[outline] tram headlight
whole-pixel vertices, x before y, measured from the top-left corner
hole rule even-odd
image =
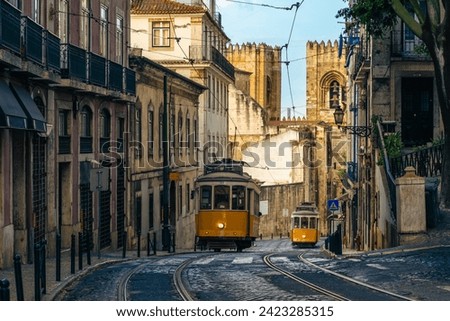
[[[220,229],[223,229],[225,227],[224,223],[218,223],[217,227]]]

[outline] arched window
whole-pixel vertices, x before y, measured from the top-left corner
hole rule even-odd
[[[92,126],[92,112],[89,107],[85,105],[82,109],[80,113],[80,153],[93,153]]]
[[[111,117],[109,111],[105,108],[104,110],[103,108],[100,114],[100,137],[103,138],[110,138],[111,128]]]
[[[178,155],[180,156],[182,155],[183,141],[183,115],[181,111],[179,111],[178,116],[178,130],[177,134],[178,138]]]
[[[163,156],[163,141],[164,135],[163,131],[164,115],[164,111],[162,106],[160,106],[159,113],[159,154],[161,159]]]
[[[111,131],[111,117],[109,111],[105,108],[101,110],[100,115],[100,149],[103,153],[107,153],[109,150]]]
[[[191,128],[190,117],[189,112],[186,116],[185,134],[186,140],[186,150],[188,154],[190,153],[192,137],[191,136]]]
[[[153,155],[154,139],[153,129],[154,121],[154,114],[153,107],[154,106],[150,105],[148,107],[148,155]]]
[[[136,147],[136,151],[135,156],[136,158],[140,158],[142,155],[142,150],[141,152],[142,144],[142,109],[137,107],[135,110],[135,120],[134,118],[135,126],[135,141],[134,143]]]
[[[335,108],[340,104],[341,96],[341,88],[338,82],[339,81],[334,80],[330,83],[329,94],[329,107],[331,108]]]
[[[80,129],[80,136],[83,137],[91,137],[92,135],[92,130],[91,126],[92,120],[92,113],[91,109],[87,106],[84,106],[81,111],[80,116],[80,122],[81,120]]]

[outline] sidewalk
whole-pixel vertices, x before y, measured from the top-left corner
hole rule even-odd
[[[41,301],[51,301],[61,289],[72,281],[83,276],[88,272],[101,266],[108,263],[134,259],[138,258],[136,250],[126,252],[125,258],[123,258],[122,250],[114,251],[103,250],[99,259],[96,252],[91,253],[91,264],[87,265],[87,257],[85,252],[82,259],[82,270],[79,269],[79,257],[75,256],[75,273],[71,274],[71,265],[70,250],[63,250],[61,257],[61,281],[56,281],[56,257],[46,258],[46,294],[41,294]],[[24,301],[35,301],[35,277],[34,264],[30,264],[22,263],[21,268],[24,297]],[[17,301],[17,295],[15,279],[15,273],[14,268],[4,270],[0,270],[0,280],[7,279],[10,283],[10,301]],[[147,250],[141,250],[140,257],[147,257]],[[168,252],[157,252],[156,256],[168,255]],[[150,255],[154,256],[153,251]]]

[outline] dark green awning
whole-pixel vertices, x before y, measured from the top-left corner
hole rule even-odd
[[[12,92],[6,82],[0,79],[0,128],[23,129],[27,129],[27,116]]]
[[[11,88],[23,110],[27,116],[28,124],[27,128],[30,130],[34,130],[40,132],[46,132],[46,123],[45,119],[40,111],[38,107],[27,90],[23,87],[19,85],[11,84]]]

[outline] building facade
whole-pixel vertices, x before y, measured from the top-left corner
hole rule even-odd
[[[131,125],[133,136],[130,142],[130,177],[129,194],[133,225],[131,232],[133,242],[132,246],[136,247],[138,239],[142,238],[142,244],[146,244],[147,235],[154,243],[155,248],[168,250],[174,240],[177,249],[190,249],[194,248],[195,228],[195,203],[191,196],[198,173],[198,151],[195,144],[199,126],[199,97],[206,88],[193,81],[174,72],[144,57],[132,56],[129,63],[137,73],[137,100],[133,110]]]
[[[104,247],[122,247],[125,241],[122,237],[126,218],[125,181],[125,134],[129,105],[135,101],[135,74],[128,66],[129,20],[130,3],[126,1],[19,1],[1,1],[1,41],[0,58],[2,97],[1,109],[0,142],[2,152],[0,159],[0,267],[12,266],[14,254],[20,254],[26,261],[33,262],[33,251],[36,246],[46,247],[48,254],[54,254],[60,235],[62,248],[69,248],[73,236],[81,233],[86,246],[99,251]],[[96,170],[108,177],[100,187],[90,177]]]
[[[348,30],[344,37],[344,46],[351,48],[346,56],[349,79],[349,101],[348,108],[344,109],[346,123],[354,126],[371,127],[371,134],[367,137],[353,136],[349,156],[352,161],[352,171],[348,167],[348,172],[354,171],[354,175],[348,181],[353,199],[352,203],[353,239],[348,240],[350,246],[363,250],[368,250],[393,246],[426,232],[423,228],[412,233],[403,231],[399,224],[401,214],[398,210],[399,196],[396,190],[397,178],[404,175],[406,166],[413,166],[416,170],[416,175],[431,179],[440,175],[441,154],[443,130],[436,91],[433,64],[422,43],[403,22],[398,22],[391,30],[386,32],[383,38],[373,38],[366,34],[363,27],[356,24]],[[427,214],[419,211],[413,221],[428,221]],[[425,199],[425,193],[421,194],[416,196]]]
[[[226,44],[229,40],[222,28],[220,13],[216,11],[215,0],[210,1],[207,6],[201,1],[137,0],[133,2],[131,21],[131,47],[142,49],[143,56],[155,61],[176,72],[199,83],[209,89],[201,95],[199,103],[199,134],[197,143],[200,166],[205,163],[209,163],[228,155],[228,86],[234,82],[234,68],[225,57]]]
[[[314,194],[320,215],[321,233],[325,235],[331,232],[331,220],[341,220],[347,214],[341,211],[342,207],[338,211],[332,212],[327,207],[328,200],[340,199],[342,205],[345,200],[345,194],[343,197],[340,174],[346,167],[348,161],[347,152],[349,136],[334,124],[334,113],[338,105],[347,106],[347,73],[345,67],[345,60],[338,57],[339,45],[337,41],[319,42],[311,41],[306,44],[306,92],[307,106],[306,110],[308,122],[313,123],[314,151],[315,158],[310,159],[311,172],[313,177],[318,177],[310,192]],[[347,228],[347,224],[342,224],[344,235]]]

